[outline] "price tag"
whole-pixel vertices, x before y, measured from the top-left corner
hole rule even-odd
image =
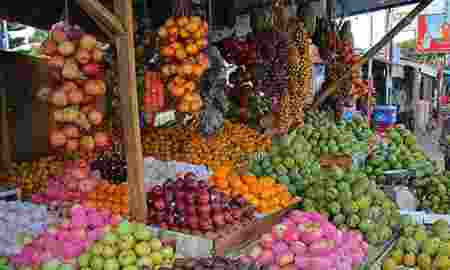
[[[426,224],[425,221],[425,212],[421,211],[410,211],[400,210],[400,215],[405,216],[409,216],[413,218],[418,224]]]
[[[175,111],[170,111],[157,113],[155,120],[155,125],[156,127],[160,127],[167,123],[176,119]]]
[[[427,225],[431,224],[436,221],[440,219],[443,219],[449,222],[450,222],[450,216],[448,215],[444,215],[428,214],[429,215],[424,215],[424,224],[428,224]]]

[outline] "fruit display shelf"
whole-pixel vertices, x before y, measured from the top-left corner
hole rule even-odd
[[[290,210],[295,208],[297,204],[294,204],[289,207],[271,215],[260,215],[253,222],[249,222],[228,228],[228,233],[225,237],[214,239],[210,239],[205,236],[191,235],[169,230],[162,229],[154,225],[149,226],[153,231],[161,235],[164,235],[164,238],[172,238],[176,243],[176,249],[179,254],[184,257],[207,257],[212,255],[221,256],[226,256],[234,254],[256,241],[261,235],[270,231],[273,225],[280,223],[282,219]]]

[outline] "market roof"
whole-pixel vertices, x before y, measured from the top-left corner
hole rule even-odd
[[[6,19],[10,21],[16,22],[42,29],[50,29],[53,24],[61,20],[63,16],[65,8],[65,1],[57,0],[31,1],[27,0],[16,0],[14,1],[3,1],[0,5],[0,18]],[[339,17],[344,16],[350,16],[373,11],[421,2],[418,0],[337,0],[337,14]],[[67,1],[69,4],[69,16],[71,23],[80,25],[86,32],[97,33],[101,32],[98,28],[95,23],[79,6],[76,1]],[[159,0],[155,1],[147,0],[141,0],[140,2],[147,1],[150,12],[152,17],[166,17],[170,9],[169,1],[165,1]],[[250,8],[260,6],[255,3],[260,3],[264,5],[271,2],[266,0],[234,0],[234,4],[229,4],[227,8],[236,9],[229,14],[241,14]],[[112,1],[102,0],[98,0],[112,11]],[[157,21],[162,18],[153,18]],[[318,0],[309,0],[313,2]]]
[[[52,25],[62,20],[65,9],[65,1],[57,0],[34,1],[24,0],[17,0],[13,1],[3,1],[0,5],[0,18],[12,22],[17,22],[26,25],[46,30],[50,29]],[[71,24],[78,24],[87,32],[102,34],[101,33],[96,24],[79,6],[75,1],[67,1],[69,5],[69,16]],[[112,9],[112,1],[100,0],[105,6]]]
[[[375,11],[407,5],[414,4],[420,2],[420,0],[337,0],[337,17],[343,17],[356,15]]]

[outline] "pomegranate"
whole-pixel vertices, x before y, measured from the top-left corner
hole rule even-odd
[[[64,81],[62,88],[63,91],[67,94],[74,90],[78,90],[78,86],[73,82],[71,81]]]
[[[64,135],[68,138],[79,138],[80,136],[80,132],[78,128],[74,126],[65,126],[62,131]]]
[[[54,92],[53,93],[51,97],[51,103],[56,106],[58,107],[62,107],[67,106],[68,102],[68,100],[66,95],[63,90],[58,90]]]
[[[106,94],[106,83],[100,80],[88,80],[85,85],[85,90],[86,94],[94,96],[102,96]]]
[[[77,152],[79,148],[79,141],[76,139],[72,139],[68,140],[66,145],[65,147],[65,151],[68,152]]]
[[[95,145],[98,147],[106,147],[110,145],[110,139],[108,135],[106,133],[102,132],[97,132],[94,137]]]
[[[82,71],[84,75],[91,77],[96,77],[100,75],[103,71],[103,66],[97,63],[88,63],[90,64],[86,64],[82,67]]]
[[[84,97],[84,95],[82,91],[78,89],[73,89],[75,90],[70,91],[68,95],[67,94],[68,101],[69,103],[74,105],[78,105],[83,101]]]
[[[88,115],[88,118],[91,124],[95,126],[96,126],[100,125],[103,121],[103,114],[100,112],[95,110],[91,110]]]
[[[91,55],[87,49],[79,49],[76,54],[75,57],[78,62],[83,65],[84,65],[88,64],[91,59]]]
[[[67,141],[67,139],[63,132],[59,131],[52,131],[50,135],[50,142],[51,146],[56,147],[60,147],[65,145]]]
[[[75,52],[76,47],[75,47],[74,43],[73,43],[69,41],[63,41],[65,42],[61,42],[58,46],[58,53],[63,56],[67,57],[71,55]]]

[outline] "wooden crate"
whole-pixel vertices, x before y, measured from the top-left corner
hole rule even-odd
[[[262,234],[266,233],[271,231],[272,226],[281,222],[283,217],[292,209],[296,207],[297,202],[289,207],[276,213],[259,218],[249,223],[233,227],[225,237],[217,239],[209,239],[204,236],[196,235],[190,235],[179,232],[159,229],[153,226],[149,226],[152,230],[161,235],[162,238],[167,239],[173,239],[176,243],[177,252],[180,252],[180,256],[195,257],[205,257],[214,255],[225,256],[242,249],[260,238]],[[189,254],[185,255],[184,250],[188,250]],[[195,252],[191,249],[198,247]]]
[[[325,155],[320,157],[320,164],[322,168],[326,168],[337,167],[347,169],[352,169],[353,165],[353,160],[352,156],[346,155]]]

